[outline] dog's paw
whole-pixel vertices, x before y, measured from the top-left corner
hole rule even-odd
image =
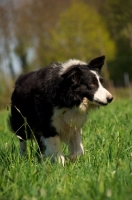
[[[60,165],[62,162],[62,164],[64,168],[65,161],[65,157],[61,154],[56,156],[58,157],[57,158]]]
[[[69,157],[70,161],[74,162],[76,160],[77,156],[77,154],[70,154]]]
[[[83,155],[84,155],[84,151],[83,150],[75,153],[73,153],[69,155],[69,159],[73,162],[78,158]]]
[[[63,168],[65,163],[65,158],[62,153],[57,153],[57,154],[45,156],[46,157],[47,157],[51,158],[51,162],[55,163],[58,162],[58,163],[63,165]]]

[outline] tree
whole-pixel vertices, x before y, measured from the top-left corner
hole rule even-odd
[[[49,56],[52,51],[50,41],[51,43],[51,31],[56,25],[58,18],[59,14],[69,5],[69,0],[65,1],[61,0],[53,1],[55,0],[38,0],[40,1],[32,0],[29,1],[23,0],[21,5],[17,7],[17,13],[15,31],[17,42],[16,48],[15,51],[18,57],[20,58],[23,70],[23,71],[27,71],[32,69],[31,68],[36,68],[36,66],[43,66],[47,64],[51,61]],[[28,55],[28,50],[29,48],[33,48],[35,53],[34,59],[32,60],[33,66],[33,67],[29,64],[27,60]]]
[[[93,7],[91,7],[84,3],[80,2],[73,2],[70,8],[69,8],[62,14],[61,15],[58,25],[53,34],[52,45],[52,49],[54,49],[54,59],[56,60],[60,60],[62,61],[66,59],[73,58],[81,59],[87,61],[93,57],[100,56],[98,55],[106,54],[106,56],[108,60],[112,60],[114,57],[116,49],[114,43],[110,37],[109,33],[99,14],[95,11]]]
[[[7,0],[9,1],[4,1],[0,3],[0,43],[1,47],[0,54],[0,61],[1,63],[0,68],[6,70],[10,69],[9,70],[13,78],[15,73],[12,64],[11,57],[11,53],[14,40],[13,36],[13,32],[14,24],[13,25],[14,18],[12,14],[14,10],[14,7],[11,1],[12,0]]]
[[[48,49],[50,50],[50,35],[51,29],[55,26],[60,12],[62,12],[69,4],[69,0],[65,1],[61,0],[53,1],[55,0],[38,0],[40,1],[32,0],[8,0],[0,2],[0,35],[1,37],[0,42],[1,46],[0,57],[0,62],[3,63],[3,60],[8,60],[8,64],[6,64],[5,68],[10,69],[10,75],[11,73],[13,78],[15,73],[11,56],[12,51],[20,61],[20,68],[22,72],[27,72],[35,68],[36,63],[38,66],[45,65],[45,63],[49,62],[48,56],[45,56],[50,53],[46,50]],[[32,49],[36,52],[33,60],[31,64],[28,59],[29,50]],[[35,60],[36,58],[36,62],[34,64]]]
[[[113,79],[115,84],[116,84],[120,85],[124,83],[124,74],[125,72],[129,73],[130,79],[132,79],[132,30],[132,13],[131,9],[132,5],[132,1],[131,0],[127,0],[127,2],[126,2],[122,0],[109,0],[104,3],[102,14],[107,25],[109,32],[111,36],[115,42],[117,49],[115,58],[112,62],[108,62],[108,65],[111,79]]]

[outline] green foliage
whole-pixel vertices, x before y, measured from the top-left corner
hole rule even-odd
[[[129,73],[130,77],[131,80],[132,76],[132,55],[132,27],[132,13],[130,8],[132,7],[132,1],[128,0],[127,3],[125,1],[121,0],[109,0],[105,2],[104,7],[102,14],[109,30],[109,32],[114,40],[117,48],[115,58],[112,62],[108,62],[108,68],[110,73],[110,77],[116,84],[120,85],[124,83],[123,77],[125,72]]]
[[[43,0],[35,1],[37,0],[28,1],[22,0],[21,5],[16,0],[13,4],[11,0],[9,0],[4,3],[0,4],[0,35],[3,42],[1,44],[0,60],[1,64],[0,69],[4,70],[2,64],[8,61],[6,68],[12,75],[13,79],[15,76],[15,71],[13,66],[15,62],[13,62],[13,52],[19,58],[22,71],[27,72],[38,67],[47,65],[52,62],[61,61],[65,61],[66,59],[75,58],[87,61],[102,54],[106,54],[107,62],[107,67],[104,68],[104,74],[107,79],[111,79],[120,86],[124,83],[123,77],[125,72],[129,73],[131,81],[132,77],[132,14],[131,10],[132,4],[131,0],[124,1],[124,0],[80,0],[82,1],[68,0],[64,1],[60,0],[55,1],[53,0]],[[29,50],[34,50],[34,54],[32,54],[32,58],[29,62],[28,56]]]
[[[116,43],[118,47],[116,56],[114,60],[112,61],[108,61],[108,68],[110,76],[111,79],[114,80],[115,85],[124,85],[124,73],[128,73],[130,78],[130,82],[132,79],[132,48],[130,48],[128,41],[124,36],[120,36],[116,42]]]
[[[7,82],[5,75],[4,77],[4,74],[1,73],[0,80],[0,110],[3,109],[5,109],[10,103],[11,94],[12,88],[12,83],[9,79]]]
[[[119,31],[118,34],[120,34],[120,31],[124,31],[123,30],[128,28],[131,24],[132,20],[132,13],[130,9],[132,6],[132,2],[131,0],[127,0],[127,4],[125,1],[121,0],[108,0],[105,4],[105,6],[106,10],[107,14],[106,19],[108,18],[110,19],[111,17],[111,21],[109,22],[109,26],[110,25],[115,29],[117,30],[115,31]],[[130,29],[126,30],[126,31],[130,31],[128,30]],[[108,11],[109,9],[109,12],[107,12]]]
[[[107,56],[108,60],[113,59],[113,58],[115,54],[115,48],[116,50],[114,43],[111,38],[101,17],[93,7],[91,7],[84,3],[78,1],[73,3],[72,3],[71,7],[68,8],[65,12],[61,14],[58,26],[53,35],[53,48],[59,53],[56,53],[56,59],[63,60],[71,58],[76,58],[84,60],[88,60],[87,61],[93,57],[104,54],[108,55]]]
[[[15,53],[18,57],[20,61],[22,71],[25,73],[27,73],[29,69],[29,65],[27,59],[27,53],[28,49],[30,46],[30,45],[26,43],[28,42],[21,39],[19,39],[17,44],[15,48]]]
[[[44,199],[51,200],[57,200],[62,199],[66,200],[73,199],[100,200],[104,199],[121,200],[125,199],[130,200],[132,199],[132,128],[132,118],[131,101],[125,100],[119,101],[115,100],[112,104],[90,113],[88,120],[83,128],[83,133],[82,137],[85,150],[85,155],[74,163],[66,162],[65,167],[63,167],[57,163],[52,164],[48,158],[42,163],[38,163],[35,157],[35,150],[33,149],[31,156],[28,158],[21,158],[19,155],[19,148],[17,138],[8,130],[6,122],[7,116],[8,115],[7,111],[0,113],[0,169],[0,199],[5,200],[9,199],[12,200],[29,200],[27,199],[36,200],[40,200]],[[31,144],[29,142],[28,146],[31,153]],[[67,150],[64,146],[64,151],[66,155]]]

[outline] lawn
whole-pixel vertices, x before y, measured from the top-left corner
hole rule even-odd
[[[50,200],[96,200],[132,200],[132,100],[116,100],[107,107],[103,107],[98,110],[91,112],[87,121],[83,129],[83,133],[82,138],[85,151],[85,155],[73,163],[67,161],[64,167],[58,163],[52,164],[49,158],[39,164],[35,156],[36,151],[35,146],[28,142],[28,158],[21,158],[19,155],[19,143],[17,138],[12,134],[10,132],[7,125],[7,118],[9,111],[1,111],[0,114],[0,200],[44,200],[42,199]],[[64,145],[63,149],[65,154],[67,154],[67,149]]]

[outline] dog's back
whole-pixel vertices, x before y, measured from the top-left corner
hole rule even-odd
[[[12,131],[16,133],[18,135],[23,139],[25,140],[30,138],[31,134],[31,133],[30,129],[34,129],[38,132],[41,126],[41,117],[45,119],[46,122],[46,116],[48,118],[51,111],[53,102],[51,102],[51,96],[54,95],[55,91],[53,92],[52,93],[53,87],[49,86],[52,84],[55,89],[56,82],[53,83],[54,80],[53,75],[55,78],[55,74],[52,73],[53,67],[54,66],[50,66],[40,70],[23,75],[20,76],[17,80],[15,84],[15,88],[12,94],[11,101],[11,114],[9,118],[10,128],[11,126]],[[26,136],[24,129],[25,118],[28,124],[27,128],[28,132]],[[57,69],[57,65],[55,70],[54,68],[54,73]],[[51,106],[47,108],[48,104],[49,105]]]

